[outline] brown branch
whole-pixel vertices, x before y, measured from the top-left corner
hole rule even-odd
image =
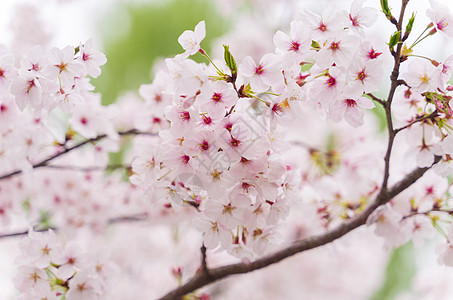
[[[173,300],[180,299],[185,295],[214,282],[225,278],[232,275],[248,273],[268,266],[279,262],[298,253],[312,249],[329,243],[341,237],[351,231],[365,224],[369,216],[380,206],[388,202],[393,198],[417,181],[430,167],[425,168],[418,168],[414,170],[393,186],[389,190],[381,189],[381,190],[372,204],[367,207],[363,212],[356,217],[350,220],[345,222],[329,232],[319,235],[309,237],[295,242],[289,246],[272,254],[263,257],[252,262],[232,264],[199,272],[186,283],[165,295],[159,300]],[[434,164],[440,161],[441,157],[436,157]]]
[[[419,117],[412,121],[406,125],[400,128],[395,129],[394,132],[395,134],[413,125],[414,124],[430,119],[431,119],[437,116],[438,115],[438,111],[436,109],[435,111],[428,115],[422,116],[424,117]]]
[[[132,167],[129,165],[115,164],[113,165],[108,165],[104,167],[101,166],[83,167],[68,165],[47,165],[42,167],[53,169],[63,170],[72,171],[88,172],[93,171],[103,171],[121,169],[128,169]]]
[[[380,104],[385,107],[386,103],[385,101],[377,97],[371,93],[366,93],[365,95],[369,97],[374,101],[378,102]]]
[[[453,215],[453,210],[447,210],[439,208],[434,208],[428,211],[418,212],[420,211],[413,211],[409,213],[409,214],[402,217],[402,220],[404,220],[408,218],[410,218],[417,215],[424,215],[428,216],[431,213],[445,213],[449,215]]]
[[[381,189],[386,190],[388,184],[390,165],[390,158],[392,151],[395,136],[395,132],[393,128],[391,106],[397,87],[402,84],[400,80],[398,80],[399,72],[401,61],[401,53],[403,45],[400,37],[396,52],[394,56],[394,67],[390,77],[391,82],[391,86],[389,92],[387,100],[384,107],[385,108],[387,127],[388,133],[389,135],[387,148],[384,160],[385,162],[383,182],[382,181]],[[409,0],[402,0],[402,5],[398,22],[396,25],[398,31],[401,31],[405,10]]]
[[[207,256],[206,252],[207,250],[204,244],[203,244],[200,250],[201,250],[201,272],[208,273],[209,273],[209,270],[207,266]]]
[[[94,138],[88,139],[63,150],[63,151],[57,153],[37,163],[32,166],[33,169],[44,167],[49,167],[48,163],[53,160],[85,145],[91,143],[96,142],[103,139],[108,135],[104,134],[98,136]],[[141,132],[133,129],[126,131],[117,133],[121,136],[145,134],[148,135],[155,135],[147,132]],[[0,176],[0,180],[6,179],[22,173],[22,170],[16,170],[9,173]]]
[[[110,224],[114,224],[128,222],[134,222],[143,221],[147,219],[149,214],[145,213],[139,213],[141,214],[137,214],[126,216],[122,216],[118,217],[110,218],[107,223]],[[0,239],[5,238],[21,236],[26,235],[28,234],[28,230],[24,230],[12,233],[0,234]],[[41,232],[46,231],[50,229],[57,231],[59,229],[55,227],[51,227],[49,228],[34,228],[33,230],[36,232]]]
[[[3,234],[0,235],[0,239],[5,238],[15,237],[20,236],[27,235],[29,231],[27,230],[22,230],[24,231],[15,232],[11,233]],[[33,229],[33,231],[38,232],[42,232],[46,231],[50,229],[55,230],[57,230],[57,228],[56,228],[50,227],[52,228],[37,229]]]

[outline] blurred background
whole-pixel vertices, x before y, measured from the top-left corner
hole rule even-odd
[[[171,57],[183,51],[177,41],[178,36],[186,29],[192,30],[199,21],[206,20],[207,35],[203,43],[203,48],[214,57],[220,57],[222,49],[221,44],[232,40],[231,34],[243,35],[242,40],[258,47],[250,50],[257,56],[272,50],[272,37],[274,32],[279,29],[287,30],[291,19],[304,8],[320,14],[326,8],[334,5],[342,9],[349,9],[351,1],[335,0],[217,0],[136,0],[132,1],[120,0],[53,0],[31,1],[1,0],[0,5],[0,43],[7,43],[25,38],[26,32],[52,46],[79,45],[94,36],[98,48],[102,49],[108,58],[107,64],[102,67],[102,75],[92,82],[102,95],[104,104],[114,103],[119,96],[128,91],[137,91],[139,86],[152,80],[152,66],[159,63],[164,57]],[[415,249],[409,244],[389,252],[389,259],[382,280],[374,293],[373,299],[394,299],[399,295],[410,290],[417,271],[436,266],[434,251],[435,241],[422,250]],[[14,258],[17,239],[0,240],[0,299],[9,299],[14,292],[14,287],[10,281],[14,274]],[[437,36],[435,42],[429,42],[421,49],[420,54],[435,52],[437,58],[444,59],[449,55],[448,49],[453,50],[451,42],[441,36]],[[420,32],[428,23],[424,13],[429,4],[426,0],[412,0],[408,12],[418,10],[414,32]],[[379,39],[385,43],[393,28],[381,17],[375,28],[381,28],[375,35]],[[379,8],[379,0],[365,2],[371,6]],[[399,1],[389,1],[391,7],[399,8]],[[238,15],[247,15],[250,22],[246,22]],[[194,55],[195,60],[202,61],[202,56]],[[36,19],[36,23],[30,27],[30,19]],[[236,60],[244,55],[238,50]],[[235,48],[233,44],[230,51],[235,55]]]

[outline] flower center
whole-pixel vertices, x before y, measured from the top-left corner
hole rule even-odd
[[[222,94],[220,93],[214,93],[212,97],[212,100],[216,103],[221,102],[222,100]]]
[[[263,74],[264,70],[262,65],[259,65],[255,70],[255,74],[258,74],[259,75]]]
[[[348,108],[351,108],[357,106],[357,102],[355,100],[351,99],[346,99],[345,102]]]
[[[296,52],[299,51],[300,45],[301,44],[295,41],[292,41],[290,47],[290,49],[288,50]]]

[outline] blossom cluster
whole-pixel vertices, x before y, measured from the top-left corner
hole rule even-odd
[[[130,180],[145,189],[160,205],[192,206],[199,212],[195,222],[197,227],[204,232],[204,243],[209,248],[222,247],[237,255],[251,258],[264,252],[267,246],[278,241],[276,226],[286,218],[300,185],[300,165],[283,159],[290,143],[284,140],[294,119],[298,117],[305,118],[304,110],[312,109],[337,123],[343,119],[356,128],[364,123],[364,109],[374,108],[372,101],[362,95],[377,90],[383,71],[380,55],[371,42],[362,38],[364,28],[371,25],[377,17],[377,12],[369,8],[364,8],[356,0],[348,13],[344,11],[321,17],[306,11],[299,20],[292,21],[289,35],[279,30],[274,37],[275,53],[267,53],[257,63],[249,56],[244,57],[238,66],[229,48],[225,46],[225,63],[213,62],[209,65],[195,63],[186,57],[199,53],[211,60],[200,44],[205,34],[205,24],[201,21],[193,31],[185,31],[178,40],[186,52],[166,61],[165,66],[157,72],[154,82],[140,87],[140,93],[150,107],[145,112],[148,125],[141,123],[140,130],[159,130],[159,136],[137,146],[138,155],[132,165],[134,174]],[[370,190],[368,185],[361,193],[370,194],[376,190],[374,183]],[[312,148],[312,157],[322,157],[323,153]],[[305,72],[300,67],[309,66]]]
[[[211,58],[201,45],[206,35],[205,21],[201,21],[194,29],[183,32],[178,40],[184,51],[158,66],[152,83],[141,85],[137,95],[127,94],[111,105],[102,107],[100,96],[94,93],[88,77],[97,77],[106,58],[90,41],[75,47],[45,49],[37,45],[23,56],[16,57],[4,47],[0,49],[0,222],[4,227],[18,224],[17,215],[29,226],[57,227],[63,235],[86,227],[96,234],[103,233],[108,225],[126,220],[148,220],[147,225],[183,223],[187,230],[193,243],[183,249],[198,250],[202,243],[209,251],[218,250],[246,260],[258,258],[286,241],[323,233],[361,214],[387,184],[397,183],[413,169],[435,167],[425,176],[375,211],[368,221],[378,236],[383,236],[388,247],[400,246],[411,240],[417,248],[440,231],[447,241],[438,248],[440,264],[453,265],[451,184],[448,178],[453,172],[453,148],[450,74],[453,69],[453,55],[440,61],[416,55],[417,44],[439,32],[451,37],[452,14],[442,5],[433,0],[427,14],[431,21],[412,45],[407,42],[415,17],[410,18],[404,34],[397,31],[383,48],[366,34],[378,17],[378,10],[364,6],[363,0],[355,0],[348,11],[328,9],[321,15],[302,10],[286,31],[280,30],[273,35],[273,48],[265,53],[247,53],[247,43],[223,45],[223,60]],[[114,268],[105,262],[90,262],[74,242],[59,243],[54,232],[39,233],[31,231],[22,244],[21,266],[15,281],[23,299],[103,299],[107,290],[105,268]],[[177,253],[179,264],[172,265],[162,277],[173,284],[180,283],[198,267],[190,256]],[[377,97],[386,66],[392,57],[402,72],[391,76],[394,94],[385,101]],[[160,247],[147,245],[143,253],[157,253],[180,238],[170,241],[170,229],[162,230],[156,226],[148,231],[162,239]],[[378,134],[376,117],[370,112],[376,105],[385,107],[388,137]],[[128,257],[120,257],[124,268],[140,278]],[[118,165],[112,165],[108,153],[121,151],[123,156]],[[197,63],[189,57],[196,55],[204,58],[210,63]],[[384,9],[387,18],[392,21],[391,13]],[[142,253],[134,248],[130,253]]]
[[[30,231],[28,237],[23,239],[21,246],[22,253],[18,259],[21,263],[16,276],[16,285],[21,293],[18,299],[50,299],[54,300],[61,299],[102,299],[107,295],[108,287],[107,285],[109,277],[113,275],[116,267],[102,256],[96,257],[90,257],[88,253],[84,253],[81,248],[76,242],[72,241],[65,243],[58,241],[55,233],[51,230],[44,233]]]

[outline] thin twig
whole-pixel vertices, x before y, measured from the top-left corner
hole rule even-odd
[[[371,93],[366,93],[365,95],[369,96],[372,100],[377,102],[383,106],[385,107],[386,103],[385,101],[377,97]]]
[[[146,213],[139,213],[141,214],[137,214],[126,216],[122,216],[118,217],[110,218],[107,223],[109,224],[113,224],[129,222],[135,222],[144,221],[148,218],[148,214]],[[0,239],[5,238],[27,235],[29,231],[27,230],[21,230],[21,231],[10,233],[0,234]],[[46,229],[39,228],[33,229],[34,231],[39,232],[48,231],[46,230],[51,229],[56,231],[59,229],[56,227],[52,227],[50,228],[44,228]]]
[[[393,126],[391,107],[392,102],[397,88],[401,83],[398,79],[400,66],[401,62],[401,53],[403,45],[400,38],[400,42],[397,46],[396,55],[394,55],[394,67],[390,77],[391,85],[385,107],[386,118],[388,134],[388,143],[386,152],[384,160],[385,161],[383,183],[382,181],[381,189],[386,190],[388,184],[390,165],[390,158],[392,151],[395,136],[395,132]],[[398,31],[401,31],[405,10],[409,0],[402,0],[402,5],[398,22],[396,25]]]
[[[428,115],[426,115],[422,117],[417,118],[406,125],[400,128],[395,129],[394,132],[395,134],[413,125],[414,124],[430,119],[431,119],[437,116],[438,115],[438,111],[436,109],[435,111]]]
[[[52,169],[64,170],[73,171],[87,172],[92,171],[103,171],[121,169],[128,169],[132,167],[129,165],[116,164],[114,165],[108,165],[104,167],[100,166],[84,167],[75,166],[67,165],[48,165],[44,166],[44,167]]]
[[[53,160],[63,155],[90,143],[96,142],[103,139],[107,137],[105,133],[94,138],[88,139],[74,145],[68,148],[66,148],[62,151],[55,154],[37,163],[32,166],[33,169],[44,167],[49,167],[48,163]],[[155,135],[148,132],[143,132],[133,129],[126,131],[117,133],[121,136],[132,135]],[[22,173],[22,170],[16,170],[9,173],[0,176],[0,180],[6,179]]]
[[[437,213],[446,213],[450,215],[453,215],[453,210],[447,210],[439,208],[434,208],[428,211],[418,212],[420,211],[413,211],[409,213],[409,214],[402,217],[402,220],[413,217],[413,216],[418,215],[424,215],[428,216],[428,214],[436,212]]]

